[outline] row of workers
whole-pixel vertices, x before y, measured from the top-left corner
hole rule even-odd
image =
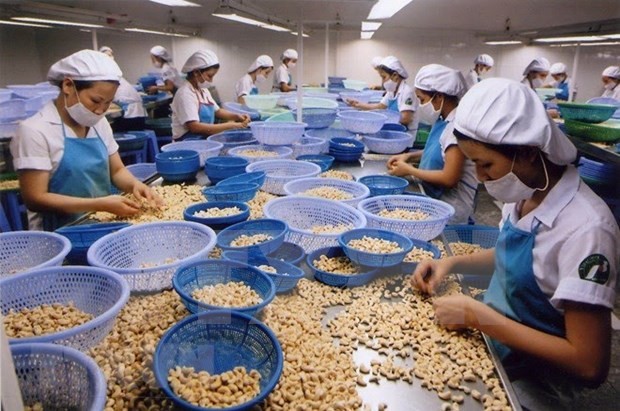
[[[502,213],[501,231],[495,248],[471,255],[421,262],[414,273],[412,283],[423,292],[433,293],[444,277],[451,272],[492,275],[489,288],[482,302],[460,294],[434,299],[435,319],[449,329],[477,328],[491,337],[523,406],[529,410],[569,409],[573,397],[585,386],[597,386],[605,380],[609,369],[611,340],[610,312],[614,303],[619,260],[620,230],[609,208],[580,178],[576,167],[577,149],[549,117],[534,91],[529,87],[508,79],[489,79],[478,83],[462,96],[465,85],[457,71],[438,65],[429,65],[420,70],[415,79],[415,92],[424,107],[431,106],[443,119],[439,138],[451,153],[472,165],[476,177],[493,197],[505,203]],[[158,199],[149,188],[134,178],[123,165],[109,124],[104,115],[120,85],[121,70],[113,60],[98,51],[83,50],[58,61],[49,69],[48,80],[60,87],[59,95],[34,116],[22,122],[11,146],[23,196],[29,210],[41,216],[46,229],[52,229],[68,219],[68,214],[102,210],[121,215],[130,215],[139,211],[139,204],[125,197],[109,195],[111,184],[139,199],[157,203]],[[207,73],[214,61],[212,54],[200,52],[188,61],[187,71],[192,79],[205,83],[212,80],[214,73]],[[407,73],[392,65],[392,81],[407,77]],[[387,165],[392,170],[401,168],[402,158],[395,158]]]

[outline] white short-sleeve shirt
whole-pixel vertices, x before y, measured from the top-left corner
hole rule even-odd
[[[235,86],[235,94],[237,98],[242,96],[249,95],[252,90],[255,86],[255,84],[250,75],[251,74],[246,74],[241,78],[239,79]]]
[[[556,185],[538,207],[517,221],[517,208],[520,204],[504,204],[502,223],[508,218],[518,228],[530,233],[539,222],[533,252],[533,269],[537,284],[556,309],[561,312],[563,300],[614,308],[615,290],[620,262],[620,230],[609,208],[580,178],[575,167],[569,166]]]
[[[147,113],[143,105],[141,96],[137,91],[125,78],[120,78],[120,84],[114,97],[114,101],[127,104],[127,108],[124,114],[124,118],[146,117]]]
[[[281,91],[280,86],[281,82],[288,84],[290,79],[289,77],[290,73],[288,68],[283,62],[276,70],[274,76],[273,90],[276,91]]]
[[[398,106],[399,112],[408,111],[413,111],[413,119],[407,126],[408,130],[412,132],[414,136],[417,133],[419,120],[417,112],[419,106],[419,102],[412,88],[404,81],[402,81],[396,93],[392,92],[386,92],[380,103],[386,106],[389,106],[389,101],[396,98]]]
[[[610,90],[605,90],[603,93],[601,97],[604,97],[613,98],[619,101],[620,101],[620,84],[618,84],[614,89]]]
[[[180,87],[187,82],[186,81],[178,70],[173,66],[169,63],[165,62],[161,68],[162,76],[163,80],[165,81],[169,80],[173,82],[177,88],[181,88]]]
[[[215,106],[216,113],[220,108],[211,95],[208,89],[200,89],[201,92],[195,89],[191,83],[186,82],[182,87],[178,89],[171,104],[172,114],[172,125],[173,139],[178,139],[189,131],[186,123],[193,121],[200,121],[199,114],[199,107],[201,103]]]
[[[479,82],[479,77],[477,72],[473,68],[469,70],[469,71],[465,77],[465,81],[467,88],[468,90]]]

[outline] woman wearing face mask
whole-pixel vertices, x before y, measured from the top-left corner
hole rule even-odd
[[[490,71],[494,64],[494,60],[490,55],[486,54],[480,54],[475,58],[474,63],[475,65],[473,69],[471,69],[465,79],[468,90],[469,89],[482,80],[482,76]]]
[[[555,98],[562,101],[568,101],[570,96],[570,81],[567,74],[567,69],[566,65],[560,62],[552,64],[549,70],[550,74],[554,80],[550,87],[556,88],[561,90],[560,92],[556,93]]]
[[[268,55],[261,55],[256,59],[248,69],[248,72],[236,83],[235,90],[235,95],[236,93],[238,103],[245,104],[245,100],[244,96],[249,95],[257,95],[259,92],[257,85],[266,82],[267,78],[273,70],[273,60]]]
[[[381,80],[381,84],[380,85],[376,85],[371,87],[372,90],[384,90],[383,84],[387,81],[389,76],[388,76],[386,72],[382,70],[381,65],[382,60],[383,62],[383,57],[377,56],[371,60],[371,64],[372,68],[376,71],[379,76]]]
[[[415,114],[418,106],[418,103],[411,88],[405,81],[408,77],[408,73],[400,61],[395,56],[388,56],[382,60],[380,68],[386,75],[387,80],[383,84],[386,93],[380,103],[361,103],[355,100],[347,100],[348,104],[360,110],[380,110],[389,109],[400,113],[400,123],[408,128],[408,129],[414,136],[417,132],[418,126],[418,119]]]
[[[274,76],[273,86],[272,90],[276,92],[289,92],[297,89],[293,87],[291,71],[296,67],[298,56],[297,50],[292,49],[286,49],[283,53],[281,57],[282,64],[277,69]]]
[[[415,92],[421,104],[418,110],[422,121],[433,125],[423,152],[419,151],[397,155],[390,158],[386,166],[390,174],[398,176],[410,176],[420,180],[426,194],[451,204],[456,212],[450,221],[451,224],[466,224],[473,213],[477,182],[473,163],[467,159],[459,148],[452,132],[453,128],[452,122],[455,116],[460,97],[466,92],[463,76],[459,71],[437,64],[431,64],[421,68],[415,79]],[[421,160],[418,168],[408,163],[415,160]]]
[[[212,84],[213,79],[219,70],[220,66],[218,59],[215,53],[209,50],[201,50],[189,57],[182,69],[187,76],[187,82],[177,91],[171,105],[172,111],[172,123],[173,141],[179,141],[190,139],[203,139],[210,135],[224,131],[234,129],[246,128],[251,120],[248,116],[236,114],[219,107],[211,95],[208,89]],[[226,121],[215,125],[215,118]]]
[[[538,57],[530,62],[523,72],[524,77],[521,82],[527,86],[533,89],[542,88],[549,73],[550,67],[550,63],[546,58],[542,57]]]
[[[150,53],[152,63],[155,68],[161,71],[164,84],[152,86],[147,90],[149,94],[154,94],[160,91],[169,92],[174,94],[184,83],[183,78],[178,71],[172,64],[172,57],[165,47],[158,45],[151,48]]]
[[[22,196],[29,211],[29,229],[53,230],[76,219],[83,213],[95,211],[106,211],[122,216],[130,216],[139,212],[140,204],[125,197],[110,195],[112,184],[123,192],[132,193],[138,201],[145,199],[154,203],[160,201],[148,187],[135,179],[123,164],[109,124],[104,115],[116,93],[122,73],[117,64],[105,54],[91,50],[82,50],[55,63],[50,69],[47,77],[50,82],[61,87],[59,96],[45,105],[37,114],[20,123],[16,137],[10,142],[15,167],[18,171]]]
[[[535,410],[572,409],[570,401],[580,387],[600,385],[605,379],[609,368],[611,339],[610,311],[614,304],[619,259],[620,231],[609,208],[581,179],[574,165],[577,150],[547,115],[536,94],[531,89],[511,80],[489,79],[473,87],[462,100],[454,122],[459,148],[475,162],[478,179],[484,183],[489,193],[504,204],[501,231],[495,248],[471,255],[421,262],[414,273],[413,285],[424,292],[432,293],[448,273],[493,275],[482,302],[463,295],[438,298],[434,301],[435,319],[449,329],[475,328],[490,336],[524,409]]]
[[[620,67],[616,66],[608,66],[602,73],[602,79],[604,90],[602,97],[606,97],[613,98],[620,101]]]

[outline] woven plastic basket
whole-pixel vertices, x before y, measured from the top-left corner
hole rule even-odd
[[[154,176],[157,172],[155,163],[139,163],[126,166],[127,170],[137,179],[141,181],[144,181]]]
[[[449,243],[456,242],[462,242],[479,245],[483,248],[488,249],[495,247],[500,231],[497,227],[473,225],[447,225],[444,230],[444,236]]]
[[[297,179],[317,176],[321,172],[321,168],[317,165],[309,162],[293,160],[266,160],[249,164],[246,168],[246,172],[263,171],[267,174],[262,190],[272,194],[281,195],[285,195],[284,185],[289,182]]]
[[[298,158],[299,156],[308,155],[319,154],[328,150],[328,141],[324,139],[320,138],[307,137],[303,137],[303,138],[291,146],[293,150],[292,158]]]
[[[421,249],[425,251],[430,251],[433,255],[432,259],[439,259],[441,256],[441,252],[438,247],[431,243],[424,241],[420,240],[412,239],[413,248]],[[403,262],[401,265],[401,272],[405,273],[410,274],[414,272],[419,262]]]
[[[68,263],[74,265],[87,265],[87,252],[90,246],[101,237],[129,226],[131,224],[118,222],[105,223],[83,224],[59,228],[55,232],[69,239],[72,245],[71,251],[66,257]]]
[[[303,270],[290,263],[271,257],[266,257],[260,254],[235,251],[226,251],[222,254],[224,259],[234,261],[252,266],[258,269],[269,277],[274,282],[276,293],[280,293],[287,292],[293,289],[304,275]],[[270,266],[276,270],[276,273],[261,270],[259,267],[263,265]]]
[[[276,105],[280,96],[274,95],[246,95],[244,97],[246,105],[250,108],[256,110],[266,110],[273,109]]]
[[[320,154],[314,155],[302,155],[297,157],[297,160],[302,161],[306,161],[314,163],[321,167],[321,172],[327,171],[332,165],[335,159],[333,156],[326,155]]]
[[[202,260],[182,265],[176,272],[173,277],[172,283],[175,290],[188,310],[192,313],[222,309],[230,309],[250,315],[256,315],[275,298],[275,286],[272,280],[267,275],[257,268],[234,261],[209,259],[210,260]],[[214,286],[218,284],[225,284],[230,282],[242,282],[258,294],[262,301],[258,304],[244,307],[223,307],[207,304],[192,297],[193,291],[209,286]]]
[[[335,137],[343,137],[341,138],[355,137],[355,134],[341,128],[330,127],[323,129],[312,129],[306,130],[305,135],[307,137],[320,138],[328,140]]]
[[[586,123],[569,120],[565,120],[564,124],[569,135],[589,141],[607,143],[615,143],[620,142],[620,120],[612,120],[614,119],[597,124]]]
[[[344,111],[337,114],[344,129],[353,133],[368,134],[377,133],[386,122],[388,117],[383,114],[364,111]]]
[[[240,183],[238,184],[230,184],[205,187],[202,191],[202,193],[208,202],[217,201],[229,201],[248,202],[254,198],[259,188],[258,184],[252,183]]]
[[[60,235],[55,233],[32,231],[15,231],[15,232],[0,233],[0,279],[15,274],[26,272],[43,267],[60,266],[63,262],[64,258],[69,254],[72,246],[70,240]]]
[[[338,287],[352,287],[361,286],[367,284],[376,278],[380,273],[378,269],[374,269],[367,267],[360,267],[360,273],[348,275],[332,273],[320,270],[314,266],[314,261],[319,259],[322,254],[330,258],[344,256],[346,256],[342,247],[337,246],[335,247],[327,247],[316,250],[309,254],[306,259],[306,263],[313,273],[315,278],[319,281],[325,284]]]
[[[372,110],[371,112],[384,115],[388,118],[387,119],[385,124],[400,124],[400,112],[395,111],[393,110],[385,109],[383,110]]]
[[[288,242],[284,242],[279,248],[268,255],[268,257],[277,259],[283,261],[287,262],[294,265],[299,265],[305,255],[304,249],[295,244]]]
[[[338,109],[338,103],[331,99],[326,98],[308,97],[303,97],[302,108],[319,108]],[[298,105],[297,97],[292,98],[287,98],[285,101],[287,107],[291,110],[295,110]]]
[[[215,230],[221,230],[231,225],[247,220],[250,215],[250,211],[249,207],[246,203],[235,201],[215,201],[213,202],[200,203],[189,206],[184,210],[183,215],[185,220],[199,223],[210,227]],[[237,214],[221,217],[201,217],[194,215],[195,213],[208,210],[216,207],[222,209],[236,207],[241,211]]]
[[[240,157],[245,159],[252,163],[266,160],[287,159],[292,156],[293,150],[291,147],[281,146],[274,146],[258,144],[259,145],[251,145],[235,147],[228,150],[228,155]],[[272,154],[259,155],[255,155],[256,152],[267,152]],[[255,153],[250,153],[252,151]]]
[[[245,168],[249,163],[247,160],[239,157],[217,156],[206,159],[205,165],[205,173],[211,182],[215,184],[227,178],[242,174],[245,172]]]
[[[561,114],[564,119],[588,123],[600,123],[610,119],[615,112],[617,108],[615,105],[596,104],[585,104],[569,102],[557,102]]]
[[[379,268],[395,266],[402,262],[406,254],[410,252],[413,246],[410,239],[402,235],[393,232],[368,228],[363,228],[348,231],[340,235],[338,241],[343,250],[350,260],[360,265]],[[366,236],[396,243],[403,250],[398,252],[388,253],[373,253],[360,250],[349,246],[349,242],[353,240],[361,239]]]
[[[105,407],[106,399],[106,381],[104,375],[93,359],[75,349],[54,344],[34,343],[15,345],[11,347],[11,353],[24,405],[31,406],[39,402],[45,409],[87,411],[96,411],[101,410]]]
[[[288,228],[287,224],[280,220],[267,218],[241,222],[233,225],[221,231],[217,237],[217,245],[224,250],[243,251],[250,253],[260,253],[267,255],[278,249],[284,242]],[[250,236],[258,235],[263,233],[271,238],[260,243],[248,246],[232,246],[231,244],[234,240],[243,235]]]
[[[309,190],[321,187],[327,187],[339,190],[349,194],[352,198],[345,200],[337,200],[343,203],[350,205],[354,207],[362,200],[368,197],[370,193],[368,187],[358,182],[337,179],[314,177],[295,180],[286,184],[283,189],[287,195],[294,195],[309,196],[303,193]]]
[[[287,145],[292,144],[301,139],[302,136],[307,125],[305,123],[289,122],[252,122],[250,125],[253,135],[260,144],[271,145]]]
[[[198,171],[202,165],[199,154],[194,150],[175,150],[171,151],[158,153],[155,158],[157,172],[167,181],[174,182],[180,182],[194,179]]]
[[[216,234],[212,229],[198,223],[190,222],[158,222],[138,225],[126,228],[97,240],[90,248],[88,252],[88,261],[91,265],[110,269],[122,275],[129,283],[131,290],[138,291],[157,291],[171,287],[171,279],[176,269],[182,264],[206,258],[215,245],[216,241]]]
[[[0,280],[1,310],[4,315],[10,310],[18,311],[27,308],[33,308],[41,305],[58,303],[65,305],[72,303],[82,311],[93,315],[93,319],[81,325],[66,330],[34,337],[10,338],[9,343],[21,343],[42,342],[66,345],[83,351],[95,346],[106,337],[113,327],[116,317],[129,298],[129,286],[123,278],[112,271],[93,267],[77,266],[64,266],[62,267],[49,267]]]
[[[373,197],[363,200],[358,204],[358,208],[364,215],[367,219],[369,228],[376,228],[402,234],[412,239],[417,239],[428,241],[438,236],[443,230],[448,220],[454,215],[455,211],[452,206],[442,201],[424,197],[405,195],[389,195]],[[422,220],[411,220],[388,218],[379,216],[378,213],[384,210],[390,210],[401,209],[414,212],[419,211],[429,214],[429,218]]]
[[[323,247],[338,246],[337,238],[342,232],[317,234],[313,233],[313,227],[324,226],[355,228],[361,228],[366,226],[366,219],[362,213],[354,208],[343,203],[324,199],[293,196],[271,200],[264,207],[265,217],[282,220],[288,224],[289,230],[286,236],[286,241],[299,245],[308,253]]]
[[[378,133],[370,135],[365,135],[363,138],[364,143],[368,149],[370,151],[381,154],[397,154],[402,152],[413,145],[414,139],[412,135],[408,133],[399,131],[394,131],[380,130]]]
[[[369,188],[371,198],[372,197],[382,195],[395,195],[402,194],[409,184],[409,182],[404,178],[386,175],[369,175],[363,177],[358,180],[359,183],[363,184]]]
[[[337,111],[335,108],[304,107],[302,110],[302,122],[307,124],[306,128],[311,129],[320,129],[329,127],[333,124],[336,119]],[[296,109],[291,111],[295,119],[297,116],[297,111]]]
[[[168,144],[161,147],[162,152],[167,152],[177,150],[191,150],[195,151],[199,154],[200,166],[203,167],[207,159],[213,157],[218,156],[223,147],[223,143],[210,140],[192,140],[188,141],[181,141]]]
[[[220,155],[227,155],[230,149],[236,147],[257,144],[257,140],[253,136],[251,130],[233,130],[212,135],[206,141],[218,142],[224,144],[220,152]]]
[[[232,177],[230,177],[217,183],[218,186],[221,186],[233,184],[238,184],[253,183],[258,185],[260,189],[264,183],[266,176],[266,172],[258,171],[260,172],[245,173]]]
[[[158,384],[173,401],[183,409],[201,411],[206,409],[194,406],[177,396],[170,387],[168,380],[169,371],[178,366],[194,367],[195,371],[206,371],[212,374],[220,374],[236,367],[245,367],[248,372],[254,368],[261,374],[259,394],[251,400],[237,406],[226,408],[227,411],[238,411],[250,409],[263,401],[276,386],[283,369],[283,356],[282,349],[274,333],[264,324],[252,317],[238,312],[217,310],[210,312],[195,314],[187,317],[170,328],[160,340],[153,358],[153,369]]]

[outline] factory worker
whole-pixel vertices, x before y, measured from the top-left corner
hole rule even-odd
[[[371,60],[371,65],[373,69],[377,72],[381,80],[381,84],[380,85],[376,85],[371,87],[372,90],[384,90],[383,85],[388,78],[389,77],[386,72],[382,70],[381,65],[381,63],[383,59],[383,57],[377,56]]]
[[[468,73],[465,79],[467,88],[469,89],[482,80],[482,76],[490,71],[494,64],[494,59],[490,55],[486,54],[480,54],[475,58],[474,63],[474,67]]]
[[[473,162],[467,158],[459,148],[453,132],[453,122],[460,99],[467,89],[462,74],[458,71],[442,65],[432,64],[421,68],[415,78],[415,92],[420,104],[418,112],[422,120],[433,124],[423,152],[419,151],[397,155],[390,158],[387,165],[390,174],[398,176],[411,176],[421,181],[425,194],[451,204],[456,212],[450,221],[451,224],[466,224],[473,213],[475,196],[478,183]],[[421,160],[418,169],[408,162],[413,160]]]
[[[40,229],[53,230],[76,219],[82,212],[105,211],[121,216],[135,215],[140,209],[139,202],[116,195],[110,195],[112,184],[123,192],[132,193],[137,200],[160,201],[147,186],[135,179],[123,164],[109,124],[104,115],[114,98],[122,73],[117,64],[105,54],[91,50],[82,50],[60,60],[50,67],[47,78],[50,82],[60,87],[60,93],[57,99],[49,102],[35,115],[20,123],[16,136],[11,143],[11,151],[14,158],[14,167],[18,170],[22,197],[29,211],[29,229]]]
[[[608,66],[602,73],[602,80],[604,87],[604,91],[601,97],[606,97],[613,98],[620,101],[620,67],[616,66]]]
[[[546,58],[542,57],[538,57],[531,61],[526,67],[523,73],[524,78],[522,79],[522,83],[528,86],[533,89],[540,88],[544,86],[547,77],[549,73],[550,67],[550,63]]]
[[[273,91],[278,92],[288,92],[293,91],[297,88],[293,87],[291,71],[296,67],[298,56],[297,50],[292,49],[288,49],[283,52],[281,59],[282,62],[275,72],[273,86]]]
[[[392,110],[400,113],[400,123],[407,127],[414,136],[417,132],[418,126],[418,118],[415,114],[418,107],[418,102],[411,87],[404,81],[409,77],[408,73],[400,61],[395,56],[387,56],[382,61],[380,67],[388,76],[384,84],[386,93],[382,100],[378,103],[361,103],[355,100],[347,100],[347,103],[353,107],[363,110],[386,109]]]
[[[144,108],[141,97],[134,87],[123,77],[121,77],[119,86],[114,97],[114,102],[118,103],[123,109],[123,117],[115,120],[114,125],[115,131],[138,130],[143,130],[147,114]],[[99,51],[107,55],[114,60],[113,50],[107,46],[102,46]]]
[[[187,82],[177,91],[171,104],[172,112],[172,126],[173,140],[178,141],[189,139],[203,139],[210,135],[232,129],[246,128],[250,120],[248,116],[236,114],[224,109],[220,108],[207,88],[212,86],[214,78],[220,67],[218,58],[214,52],[209,50],[200,50],[189,57],[182,69],[187,76]],[[226,121],[215,125],[215,118]]]
[[[614,305],[619,260],[620,230],[609,208],[580,178],[574,164],[578,151],[547,115],[535,92],[520,83],[505,79],[488,79],[473,87],[462,99],[454,121],[459,147],[475,163],[478,179],[484,183],[490,195],[504,203],[500,234],[495,248],[466,256],[457,256],[420,263],[414,273],[413,284],[423,292],[432,293],[448,273],[493,275],[482,302],[464,295],[440,297],[434,300],[435,320],[449,329],[475,328],[490,336],[522,405],[530,410],[571,409],[571,398],[581,386],[598,386],[605,380],[610,364],[611,327],[610,312]]]
[[[240,104],[245,104],[245,95],[255,95],[259,94],[258,85],[266,82],[274,67],[273,60],[268,55],[261,55],[256,59],[248,69],[247,73],[235,84],[235,92],[237,100]]]
[[[567,74],[567,68],[565,64],[560,62],[552,64],[549,70],[549,74],[551,75],[554,80],[550,87],[556,88],[561,90],[560,92],[556,93],[555,98],[564,101],[568,101],[570,96],[570,80]]]
[[[151,94],[157,93],[159,91],[170,92],[174,94],[178,88],[179,88],[184,84],[184,80],[182,76],[173,64],[172,61],[172,57],[165,47],[158,45],[151,48],[150,53],[151,59],[153,66],[161,72],[164,84],[152,86],[146,91]]]

